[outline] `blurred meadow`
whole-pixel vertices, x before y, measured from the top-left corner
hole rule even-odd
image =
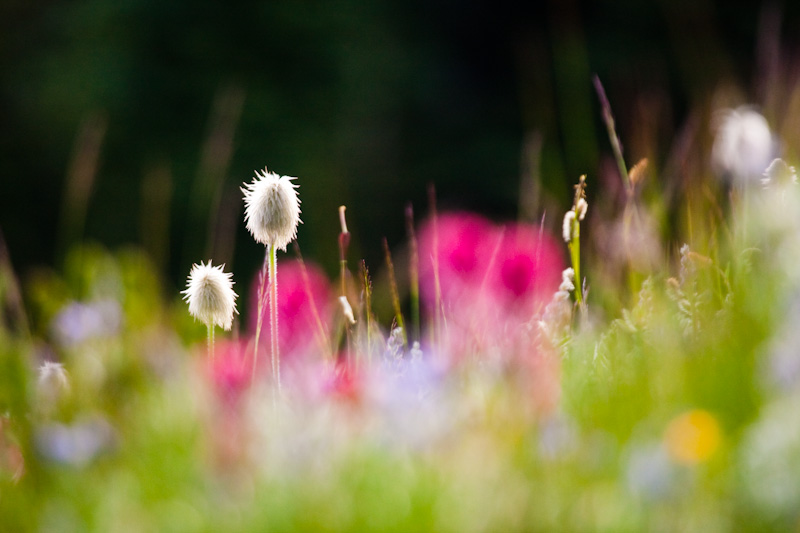
[[[799,6],[792,3],[668,2],[285,2],[5,1],[0,12],[0,531],[800,531],[800,241],[800,84]]]

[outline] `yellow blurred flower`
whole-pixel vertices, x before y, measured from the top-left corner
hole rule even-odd
[[[721,441],[721,430],[719,424],[713,415],[704,410],[693,410],[684,413],[673,419],[668,425],[664,435],[665,443],[671,457],[677,462],[685,464],[696,464],[708,460],[719,448]]]

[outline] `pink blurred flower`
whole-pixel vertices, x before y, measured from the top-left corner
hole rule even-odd
[[[281,263],[277,271],[279,294],[278,304],[279,342],[282,363],[288,363],[295,359],[313,354],[323,357],[321,342],[326,340],[319,337],[327,335],[320,331],[320,327],[327,328],[331,311],[331,290],[329,280],[318,266],[305,262],[307,281],[304,276],[300,262],[295,260],[288,260]],[[255,334],[256,329],[259,280],[257,275],[251,284],[248,328],[251,335]],[[270,343],[269,312],[268,305],[265,300],[262,311],[262,339],[260,349],[266,350]],[[259,365],[261,371],[269,371],[269,365]],[[259,357],[260,361],[267,360]]]
[[[247,345],[246,341],[219,340],[216,344],[214,358],[207,361],[209,375],[215,391],[222,402],[230,406],[236,404],[244,391],[249,385],[251,377],[251,364],[250,359],[246,357],[246,349]]]
[[[323,383],[322,390],[325,395],[333,399],[355,407],[362,403],[365,392],[365,376],[360,373],[352,367],[344,363],[340,363],[329,369],[328,373]]]
[[[503,305],[506,311],[527,314],[527,319],[542,304],[548,301],[557,290],[561,279],[561,273],[564,267],[559,248],[555,240],[534,226],[522,224],[515,224],[507,226],[489,277],[489,291]]]
[[[429,309],[435,305],[434,265],[437,260],[442,298],[447,309],[462,301],[484,304],[510,306],[515,309],[522,308],[526,311],[532,311],[532,305],[548,300],[557,289],[563,265],[557,242],[537,227],[524,224],[511,224],[501,230],[482,217],[468,213],[452,213],[439,216],[437,227],[438,239],[434,238],[433,224],[429,220],[420,232],[420,280],[422,296]]]
[[[486,219],[476,214],[460,212],[440,215],[437,220],[437,230],[434,234],[433,222],[429,219],[420,231],[419,248],[420,289],[425,303],[431,310],[435,305],[435,285],[434,264],[438,261],[438,273],[441,292],[445,305],[451,305],[474,292],[483,282],[486,272],[486,265],[500,237],[498,230]]]
[[[442,303],[447,326],[443,334],[444,351],[451,357],[459,358],[466,354],[499,353],[504,358],[516,357],[528,340],[525,332],[528,324],[558,289],[563,263],[557,241],[533,225],[511,224],[501,229],[478,215],[467,213],[451,213],[438,217],[436,237],[432,221],[428,221],[420,232],[420,283],[423,301],[430,314],[435,306],[435,264],[437,260]]]

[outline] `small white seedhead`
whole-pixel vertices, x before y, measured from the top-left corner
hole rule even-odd
[[[574,270],[571,266],[562,272],[562,282],[559,288],[560,291],[571,292],[575,290],[574,281]]]
[[[568,243],[572,241],[573,237],[573,223],[576,217],[575,211],[571,209],[566,212],[563,220],[562,229],[562,234],[564,241]]]
[[[577,217],[579,221],[583,221],[587,212],[588,208],[588,203],[584,198],[580,198],[577,203],[576,209],[577,213]]]
[[[763,177],[761,180],[762,185],[768,187],[773,184],[777,185],[796,184],[798,183],[797,173],[795,167],[789,165],[782,159],[776,157],[770,164],[763,173]]]
[[[38,398],[42,407],[47,410],[52,409],[60,399],[70,392],[70,385],[68,375],[64,368],[63,364],[49,361],[45,361],[39,368],[38,374],[37,389]]]
[[[181,292],[189,305],[189,311],[192,316],[209,326],[217,325],[226,330],[230,330],[236,309],[235,302],[237,295],[233,290],[232,274],[223,272],[224,265],[213,267],[210,260],[207,265],[202,263],[193,265],[187,281],[187,289]]]
[[[778,143],[771,130],[765,117],[750,107],[740,107],[734,110],[727,110],[720,113],[715,118],[715,137],[711,157],[713,166],[716,172],[740,184],[755,182],[761,178],[765,170],[778,154]]]
[[[353,310],[346,296],[342,295],[343,296],[339,296],[339,301],[341,305],[344,315],[350,324],[355,324],[356,322]]]
[[[246,227],[257,242],[285,251],[288,244],[297,237],[297,227],[300,222],[300,201],[297,194],[297,185],[293,184],[294,177],[280,176],[265,169],[263,172],[256,172],[256,176],[251,183],[247,183],[241,189],[244,194]]]

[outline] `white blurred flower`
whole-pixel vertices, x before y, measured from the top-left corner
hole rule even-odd
[[[288,244],[297,237],[297,227],[300,222],[300,202],[296,190],[297,186],[290,181],[297,178],[286,176],[280,176],[265,169],[262,173],[256,172],[256,178],[241,189],[244,194],[245,206],[245,220],[247,228],[257,242],[285,251]]]
[[[780,313],[783,318],[776,327],[773,337],[765,346],[768,357],[764,360],[766,381],[763,385],[769,390],[784,393],[794,390],[800,392],[800,351],[796,348],[800,342],[800,331],[797,327],[798,320],[800,320],[800,291],[796,288],[789,299],[787,308]]]
[[[46,361],[40,366],[39,371],[38,386],[49,388],[56,388],[65,390],[69,390],[69,383],[66,371],[61,363]]]
[[[181,292],[189,305],[189,311],[192,316],[209,326],[217,325],[226,330],[230,330],[234,313],[236,313],[235,300],[238,296],[233,290],[232,274],[223,272],[223,266],[212,267],[211,261],[206,265],[202,263],[193,265],[187,283],[187,289]]]
[[[577,203],[577,216],[579,221],[583,221],[587,212],[588,208],[588,203],[584,198],[580,198]]]
[[[562,234],[564,241],[568,243],[572,241],[573,235],[573,223],[576,217],[574,210],[570,210],[565,213],[562,225]]]
[[[574,280],[574,270],[571,266],[562,272],[562,282],[559,287],[559,291],[570,292],[575,291]]]
[[[776,157],[770,164],[763,173],[763,177],[761,180],[762,185],[768,187],[774,184],[780,186],[788,184],[797,184],[798,180],[795,167],[789,165],[782,159]]]
[[[37,398],[39,405],[45,413],[50,411],[58,404],[59,400],[69,393],[70,387],[68,376],[66,371],[61,363],[46,361],[39,368],[37,386]]]
[[[342,307],[343,313],[346,318],[350,324],[355,324],[356,320],[354,316],[353,310],[346,296],[343,295],[338,298]]]
[[[800,419],[797,415],[797,406],[800,399],[800,394],[795,393],[761,408],[759,417],[744,433],[740,450],[740,471],[744,481],[742,485],[751,504],[774,520],[786,520],[785,524],[797,522],[797,503],[800,499],[800,477],[796,476],[800,468]]]
[[[718,174],[737,183],[744,184],[760,179],[770,163],[777,156],[778,145],[764,116],[750,107],[743,106],[736,109],[723,111],[715,119],[715,137],[711,155],[713,167]]]

